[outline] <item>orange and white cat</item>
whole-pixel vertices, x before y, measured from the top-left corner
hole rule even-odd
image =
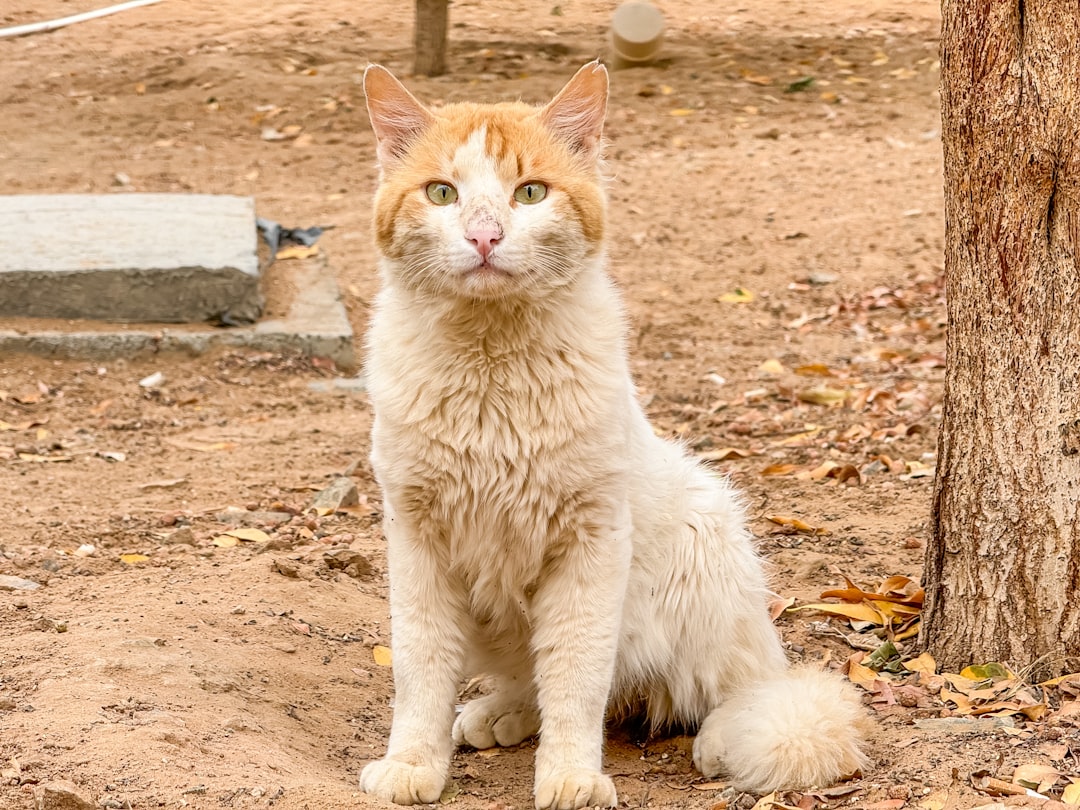
[[[828,784],[861,767],[862,708],[852,689],[834,675],[807,668],[790,669],[766,608],[770,593],[737,496],[727,481],[655,435],[635,397],[625,346],[626,322],[618,294],[605,272],[605,200],[599,160],[609,77],[596,62],[583,67],[547,106],[453,104],[434,111],[423,106],[383,67],[369,66],[364,82],[382,176],[375,202],[375,230],[383,282],[368,338],[368,384],[375,411],[372,460],[384,497],[394,655],[395,713],[386,757],[363,768],[362,790],[401,804],[436,802],[444,786],[454,745],[514,745],[539,732],[534,794],[538,809],[616,805],[615,785],[601,769],[605,717],[643,709],[654,726],[699,727],[693,761],[705,775],[725,774],[740,788],[760,791]],[[455,720],[456,695],[463,675],[489,674],[491,693],[466,704]]]

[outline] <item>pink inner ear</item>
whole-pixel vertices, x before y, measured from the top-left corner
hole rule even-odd
[[[400,158],[407,150],[411,142],[430,126],[435,118],[389,71],[379,65],[370,65],[364,73],[364,84],[370,121],[376,136],[379,159],[384,163]]]
[[[608,91],[608,76],[606,68],[595,60],[581,68],[570,81],[541,112],[541,119],[555,134],[569,143],[573,149],[594,156],[599,150],[605,114]]]

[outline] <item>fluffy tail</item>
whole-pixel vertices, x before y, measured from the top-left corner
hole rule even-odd
[[[730,777],[735,788],[761,793],[782,789],[798,789],[812,786],[825,787],[862,769],[867,761],[861,747],[870,724],[855,689],[835,674],[802,666],[771,676],[735,693],[707,716],[694,743],[694,763],[705,775]]]

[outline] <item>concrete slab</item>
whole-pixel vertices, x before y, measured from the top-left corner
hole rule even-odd
[[[103,360],[172,351],[196,355],[218,348],[228,347],[277,352],[295,351],[311,356],[328,357],[343,369],[356,367],[352,330],[334,276],[324,259],[318,258],[299,263],[290,268],[287,287],[294,291],[280,318],[270,318],[247,327],[216,328],[204,324],[151,327],[83,322],[43,325],[27,319],[18,319],[16,329],[0,320],[0,358],[11,351],[50,357]]]
[[[251,198],[215,195],[165,194],[111,194],[107,195],[28,195],[0,196],[0,316],[175,323],[201,322],[223,317],[240,322],[257,320],[263,305],[259,284],[254,202]]]

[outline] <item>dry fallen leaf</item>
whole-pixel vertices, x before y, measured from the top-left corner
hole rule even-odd
[[[1017,767],[1014,771],[1012,781],[1016,784],[1045,793],[1054,787],[1060,778],[1066,775],[1051,766],[1038,764],[1025,764]]]
[[[742,287],[736,287],[733,292],[726,293],[718,297],[717,301],[723,303],[747,303],[753,301],[755,297],[751,291]]]
[[[387,667],[392,666],[392,653],[391,648],[381,645],[374,645],[372,649],[373,659],[378,666]]]
[[[233,441],[202,441],[197,439],[186,437],[167,437],[163,440],[168,444],[181,449],[191,450],[203,452],[231,451],[239,445]]]
[[[279,250],[275,256],[275,260],[300,259],[306,259],[319,254],[319,245],[304,246],[302,245],[290,245]]]
[[[212,539],[212,544],[219,547],[226,548],[234,547],[239,545],[239,539],[230,535],[226,535],[222,534]]]
[[[776,597],[769,602],[769,609],[770,619],[774,622],[786,611],[794,606],[797,601],[795,597],[781,598],[783,597]]]
[[[834,406],[842,404],[848,395],[846,391],[825,386],[819,386],[814,388],[801,390],[797,395],[799,400],[811,404],[827,406]]]
[[[151,558],[142,554],[132,553],[130,554],[121,554],[119,558],[122,563],[129,565],[134,565],[148,560]]]
[[[741,69],[740,74],[741,78],[746,82],[761,86],[767,86],[773,83],[772,77],[760,74],[756,74],[747,69]]]
[[[164,479],[145,483],[140,485],[139,489],[170,488],[187,482],[188,478],[176,478],[172,479]]]
[[[224,532],[224,535],[235,538],[239,540],[251,542],[266,542],[270,540],[269,534],[259,529],[248,527],[242,527]]]
[[[740,458],[746,458],[755,454],[751,451],[732,447],[727,447],[719,449],[701,452],[696,455],[701,461],[723,461]]]
[[[760,474],[764,476],[778,476],[789,475],[797,470],[797,466],[793,464],[774,463],[762,469]]]
[[[1071,776],[1071,783],[1064,788],[1061,799],[1065,804],[1074,805],[1080,805],[1080,779]]]
[[[819,363],[807,364],[799,366],[794,369],[794,373],[803,376],[813,376],[832,377],[837,376],[825,364]]]
[[[814,535],[826,535],[830,534],[829,530],[821,527],[815,527],[810,525],[799,519],[780,516],[768,516],[767,519],[776,524],[789,527],[799,532]]]
[[[864,603],[857,604],[835,603],[813,603],[788,609],[791,612],[809,610],[816,610],[831,615],[839,616],[877,625],[883,625],[884,621],[879,611],[871,605]]]
[[[933,675],[936,671],[937,665],[931,654],[927,652],[922,652],[917,658],[908,660],[903,662],[904,668],[911,672],[924,673],[928,675]]]
[[[34,463],[55,463],[70,462],[74,459],[68,456],[46,456],[30,453],[20,453],[16,456],[21,460]]]

